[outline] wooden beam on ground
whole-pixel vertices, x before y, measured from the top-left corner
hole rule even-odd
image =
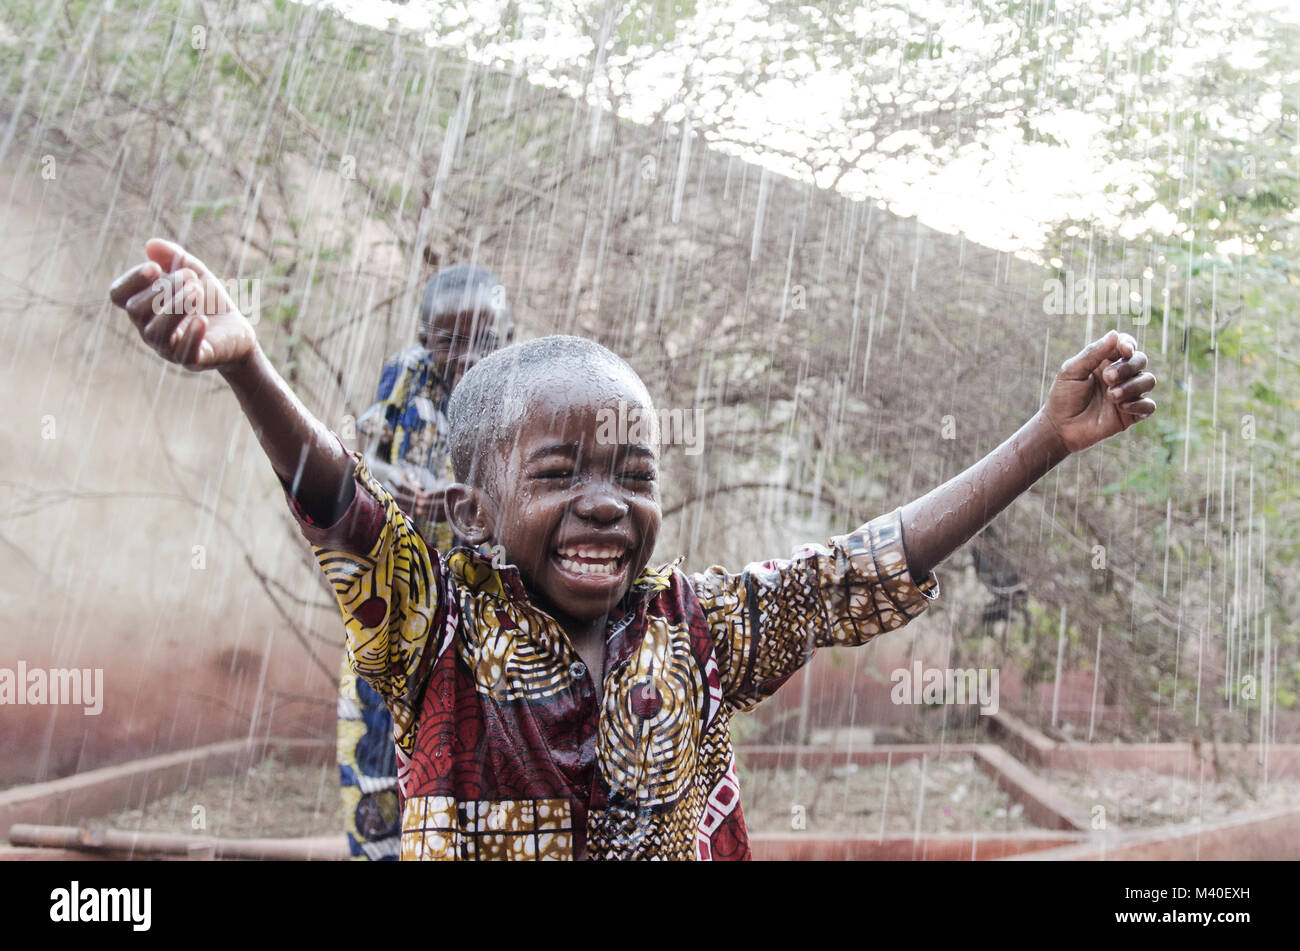
[[[1088,831],[1089,825],[1085,818],[1076,814],[1074,807],[1067,798],[1000,747],[986,743],[975,751],[976,764],[1004,791],[1023,806],[1027,817],[1040,828],[1073,831]]]
[[[1024,859],[1068,861],[1152,861],[1295,860],[1300,857],[1300,807],[1293,806],[1269,812],[1208,823],[1190,823],[1138,831],[1119,830],[1077,845],[1007,857]]]
[[[1158,774],[1213,779],[1219,778],[1215,759],[1223,770],[1239,772],[1259,781],[1300,777],[1300,744],[1218,744],[1217,749],[1209,742],[1201,742],[1199,751],[1190,743],[1154,743],[1138,744],[1116,743],[1056,742],[1005,709],[989,716],[992,726],[1002,743],[1016,757],[1039,768],[1084,771],[1105,769],[1124,770],[1146,769]]]
[[[117,855],[130,858],[147,857],[182,857],[193,859],[310,861],[315,860],[345,860],[350,856],[344,835],[319,837],[246,839],[128,831],[87,827],[20,824],[10,828],[9,837],[12,845]]]
[[[107,814],[126,808],[137,808],[184,787],[197,785],[210,778],[229,775],[259,762],[270,748],[282,751],[293,762],[324,762],[333,760],[335,741],[262,738],[231,740],[177,752],[148,757],[55,780],[16,787],[0,792],[0,840],[4,839],[12,825],[23,823],[64,823]]]
[[[803,767],[824,766],[828,761],[833,765],[880,765],[888,763],[896,764],[925,757],[935,761],[945,758],[972,756],[979,747],[974,744],[890,744],[857,748],[852,750],[784,745],[757,745],[741,746],[736,749],[737,758],[749,769],[780,768],[794,769],[797,754]]]
[[[924,833],[916,835],[846,836],[834,834],[780,833],[754,834],[751,839],[754,860],[769,861],[956,861],[1001,859],[1039,850],[1049,850],[1079,843],[1085,836],[1080,833],[1033,831],[1012,833]]]
[[[990,722],[994,728],[993,732],[1001,736],[1004,745],[1018,758],[1039,767],[1050,767],[1057,743],[1005,709],[1001,709],[990,715]]]
[[[63,861],[83,862],[120,861],[126,857],[115,854],[99,854],[78,850],[20,846],[10,846],[0,845],[0,862],[11,862],[34,861],[40,862]]]

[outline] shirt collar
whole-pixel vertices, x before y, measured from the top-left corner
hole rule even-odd
[[[402,370],[413,375],[420,374],[423,378],[423,382],[443,395],[449,394],[451,388],[447,385],[446,381],[434,364],[432,350],[420,344],[416,344],[403,353],[400,363]]]

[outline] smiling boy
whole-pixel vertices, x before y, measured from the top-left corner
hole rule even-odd
[[[446,512],[458,535],[471,544],[493,543],[505,551],[503,569],[467,547],[434,557],[385,489],[298,401],[258,347],[251,327],[202,263],[171,243],[150,241],[147,262],[121,276],[110,291],[148,343],[165,358],[194,370],[215,369],[227,380],[249,418],[340,602],[355,671],[386,699],[394,715],[402,793],[402,858],[749,858],[728,726],[731,716],[770,695],[822,646],[861,644],[918,616],[938,593],[932,569],[1058,462],[1152,414],[1154,380],[1132,338],[1111,331],[1064,364],[1040,412],[988,456],[934,491],[821,546],[804,546],[790,559],[686,575],[674,565],[648,568],[661,520],[656,443],[613,441],[599,432],[601,416],[622,401],[655,415],[640,377],[612,353],[578,337],[548,337],[499,350],[467,373],[450,404],[451,448],[457,482],[445,491]],[[155,280],[167,282],[193,313],[154,315]]]
[[[453,481],[447,444],[446,405],[452,389],[475,362],[513,338],[513,326],[502,284],[489,270],[471,265],[457,265],[440,270],[427,282],[421,300],[416,344],[402,350],[386,361],[381,371],[376,401],[357,422],[358,434],[369,444],[364,454],[373,475],[392,492],[400,507],[411,515],[424,539],[441,550],[449,546],[453,537],[444,517],[442,492]]]

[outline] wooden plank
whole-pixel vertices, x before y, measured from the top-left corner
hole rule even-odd
[[[824,766],[828,761],[833,765],[873,765],[904,762],[919,759],[924,756],[934,760],[973,755],[978,747],[974,744],[946,744],[900,745],[889,744],[849,750],[811,747],[742,745],[736,749],[737,758],[749,769],[774,768],[794,768],[797,755],[802,767]]]
[[[1191,743],[1130,744],[1095,744],[1072,743],[1057,745],[1048,763],[1052,768],[1085,771],[1102,769],[1133,770],[1146,769],[1158,774],[1219,779],[1214,760],[1216,751],[1209,743],[1202,743],[1199,756]],[[1217,749],[1218,761],[1224,772],[1235,771],[1257,780],[1300,777],[1300,744],[1269,744],[1266,750],[1259,745],[1220,744]]]
[[[984,772],[992,777],[999,787],[1024,807],[1026,816],[1040,828],[1073,831],[1087,831],[1089,827],[1087,819],[1075,813],[1073,805],[1049,783],[1042,779],[1000,747],[989,744],[980,746],[975,753],[976,762]]]
[[[77,850],[34,847],[0,846],[0,862],[38,861],[42,862],[59,861],[88,862],[124,860],[125,856],[109,854],[95,854]]]
[[[180,788],[196,785],[210,778],[234,773],[259,762],[270,748],[281,750],[294,762],[323,763],[334,759],[334,741],[259,738],[226,741],[81,773],[61,779],[16,787],[0,793],[0,841],[7,837],[10,827],[20,823],[60,824],[103,815],[123,809],[139,808]]]
[[[1032,763],[1036,766],[1049,766],[1052,762],[1052,756],[1058,744],[1007,710],[1002,709],[990,715],[990,721],[994,728],[994,732],[1001,735],[1005,744],[1018,758]]]
[[[203,860],[223,859],[308,861],[313,860],[347,860],[349,853],[345,835],[296,838],[229,838],[128,831],[88,827],[17,824],[9,830],[10,841],[15,845],[81,851],[87,854],[110,854],[128,857],[181,857]]]
[[[1266,813],[1234,818],[1212,823],[1181,824],[1177,826],[1141,831],[1116,831],[1109,835],[1096,837],[1086,843],[1009,857],[1016,858],[1067,861],[1151,861],[1300,860],[1300,807],[1288,807]]]
[[[920,861],[959,861],[1000,859],[1037,850],[1052,849],[1078,843],[1083,836],[1079,833],[1054,832],[1031,832],[1027,833],[973,833],[967,834],[935,833],[915,835],[865,836],[845,836],[833,834],[779,833],[755,834],[751,838],[754,859],[765,861]]]
[[[1199,753],[1191,743],[1152,743],[1142,744],[1114,743],[1056,742],[1006,710],[1000,710],[990,717],[991,724],[1004,746],[1018,758],[1038,767],[1084,771],[1102,769],[1133,770],[1145,769],[1164,775],[1217,777],[1214,761],[1216,750],[1210,743],[1201,743]],[[1218,761],[1225,770],[1233,770],[1257,778],[1279,779],[1300,776],[1300,744],[1269,744],[1266,749],[1257,744],[1220,744],[1217,748]]]

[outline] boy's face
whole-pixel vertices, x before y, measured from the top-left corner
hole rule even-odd
[[[661,521],[658,480],[658,457],[652,434],[637,433],[619,443],[616,421],[620,400],[628,407],[645,407],[643,389],[624,375],[601,372],[589,380],[567,380],[533,388],[524,418],[516,424],[515,440],[499,450],[493,481],[498,514],[494,538],[518,568],[532,596],[561,622],[588,623],[608,613],[628,590],[653,553]]]
[[[431,351],[433,364],[444,381],[453,389],[468,370],[484,356],[494,351],[503,342],[498,339],[498,332],[504,330],[509,336],[509,329],[498,326],[492,311],[472,304],[462,307],[458,296],[445,299],[430,319],[422,321],[419,332],[419,342]]]

